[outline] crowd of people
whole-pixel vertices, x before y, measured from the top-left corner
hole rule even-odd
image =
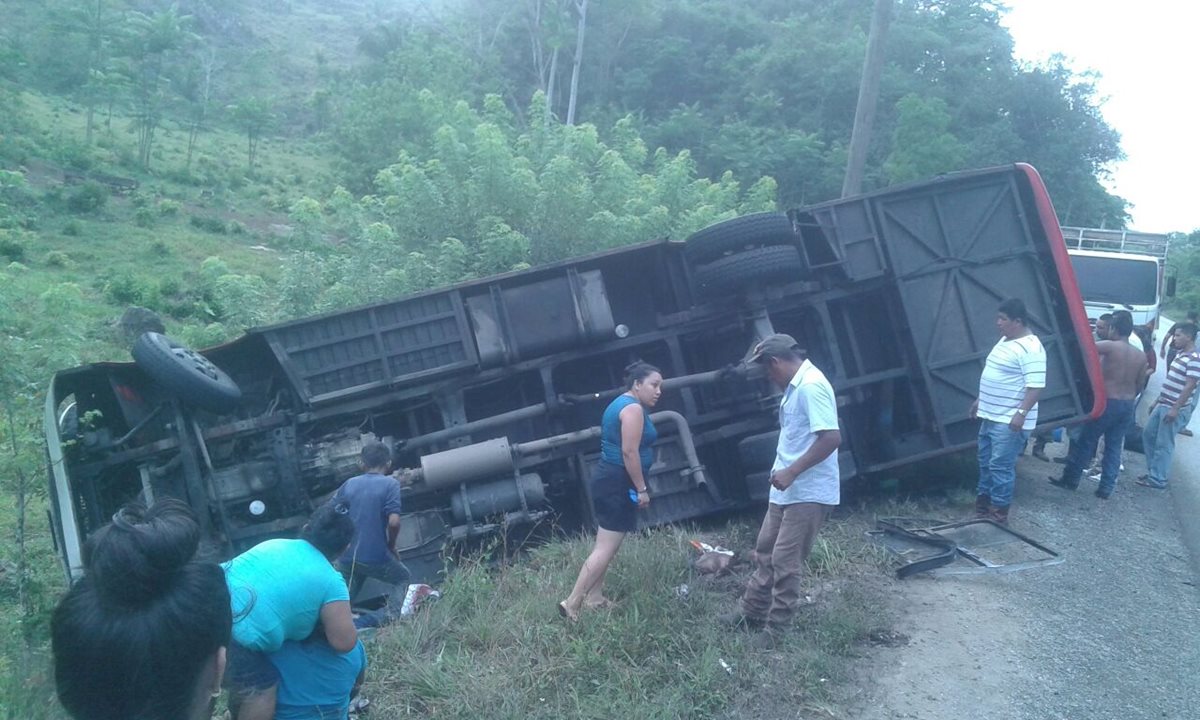
[[[1028,313],[1022,300],[1006,299],[997,311],[997,327],[1001,336],[988,355],[970,415],[981,420],[978,442],[980,476],[977,487],[976,516],[1007,523],[1015,479],[1016,462],[1033,434],[1032,456],[1050,462],[1044,449],[1055,431],[1046,428],[1035,433],[1038,401],[1046,385],[1046,350],[1029,327]],[[1052,485],[1070,491],[1076,490],[1104,442],[1095,497],[1107,501],[1117,488],[1123,448],[1136,427],[1136,414],[1146,394],[1147,383],[1156,371],[1155,349],[1147,328],[1134,328],[1131,312],[1120,310],[1098,317],[1095,328],[1095,346],[1100,359],[1106,410],[1098,417],[1068,430],[1069,444],[1060,475],[1049,477]],[[1200,354],[1197,350],[1197,313],[1189,312],[1187,321],[1171,326],[1158,353],[1168,364],[1161,390],[1154,400],[1140,438],[1149,471],[1135,481],[1137,485],[1164,490],[1177,436],[1192,434],[1186,428],[1199,395],[1195,391],[1200,375]]]
[[[391,474],[390,448],[371,442],[361,450],[362,474],[345,482],[329,502],[317,508],[296,539],[268,539],[220,565],[199,557],[200,530],[188,507],[167,499],[148,507],[132,503],[88,539],[83,574],[57,606],[51,625],[57,691],[64,707],[77,720],[193,720],[210,717],[214,699],[226,688],[232,720],[345,720],[368,661],[357,631],[397,619],[410,575],[396,551],[401,509],[399,483]],[[802,568],[829,510],[839,502],[838,449],[840,438],[833,388],[792,337],[776,333],[753,345],[744,362],[758,364],[782,393],[777,456],[770,477],[770,501],[753,553],[755,568],[737,608],[719,619],[728,625],[761,629],[759,643],[774,644],[798,607]],[[603,592],[605,575],[627,533],[637,530],[637,511],[649,507],[653,491],[648,482],[657,432],[649,412],[661,397],[663,377],[659,368],[639,361],[626,368],[626,390],[605,409],[601,424],[601,458],[589,482],[598,527],[595,544],[567,598],[557,604],[565,619],[577,622],[581,612],[614,604]],[[382,610],[354,616],[349,599],[364,578],[378,578],[395,588]]]
[[[178,500],[161,500],[150,507],[130,503],[88,539],[84,554],[84,573],[59,603],[52,618],[52,643],[57,692],[66,711],[79,720],[187,720],[211,717],[212,701],[226,689],[232,720],[345,720],[366,667],[366,654],[358,635],[361,628],[378,626],[398,618],[409,576],[396,551],[400,512],[399,484],[389,475],[391,458],[388,446],[373,441],[362,448],[363,474],[346,481],[331,500],[317,508],[295,539],[270,539],[220,564],[199,557],[201,532],[189,508]],[[376,577],[396,585],[383,609],[354,616],[349,599],[362,577]]]
[[[360,454],[363,473],[345,482],[330,500],[315,511],[297,538],[266,540],[221,565],[198,558],[200,531],[187,506],[167,499],[148,507],[130,504],[87,540],[82,578],[71,587],[53,613],[52,632],[56,683],[62,704],[78,720],[207,718],[215,697],[227,688],[232,720],[305,720],[345,718],[368,661],[357,631],[397,619],[410,576],[396,550],[401,518],[401,488],[391,473],[390,448],[369,442]],[[774,333],[753,345],[743,362],[758,365],[781,393],[778,411],[780,432],[770,479],[770,497],[751,557],[755,567],[736,606],[717,619],[726,626],[759,630],[755,645],[775,647],[798,607],[803,566],[829,511],[841,501],[837,450],[841,442],[834,388],[791,336]],[[653,502],[650,470],[657,433],[650,412],[662,395],[663,373],[653,365],[638,361],[626,368],[625,391],[610,403],[601,417],[601,457],[589,481],[598,528],[594,545],[570,593],[556,605],[563,618],[574,623],[584,611],[614,604],[604,593],[605,576],[627,534],[638,529],[637,513]],[[995,321],[1000,337],[988,355],[969,414],[979,419],[976,515],[1001,523],[1008,522],[1017,460],[1037,424],[1039,398],[1046,386],[1047,354],[1020,299],[1008,299],[1000,304]],[[1149,336],[1136,346],[1131,314],[1119,310],[1096,324],[1106,400],[1105,413],[1078,428],[1055,486],[1074,490],[1103,440],[1105,447],[1097,496],[1106,500],[1116,489],[1121,453],[1155,362]],[[1149,488],[1165,488],[1176,436],[1185,428],[1195,405],[1200,368],[1195,317],[1173,327],[1160,351],[1169,367],[1142,434],[1149,471],[1137,481]],[[381,610],[354,616],[349,599],[365,578],[377,578],[395,588]],[[1045,435],[1035,438],[1035,456],[1044,448]]]

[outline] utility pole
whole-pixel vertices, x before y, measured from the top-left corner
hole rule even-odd
[[[885,44],[891,17],[893,0],[876,0],[870,26],[866,52],[860,85],[842,192],[842,198],[860,193],[868,150],[870,144],[879,92],[879,87],[883,66]]]

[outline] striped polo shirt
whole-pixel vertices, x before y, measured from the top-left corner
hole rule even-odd
[[[1046,353],[1039,339],[1032,334],[1013,339],[1001,338],[989,353],[980,379],[978,417],[1005,425],[1011,421],[1024,398],[1026,388],[1044,388],[1046,375]],[[1036,427],[1038,407],[1036,403],[1028,411],[1023,426],[1026,431]]]
[[[1168,368],[1162,387],[1157,403],[1171,406],[1179,399],[1188,378],[1194,378],[1200,381],[1200,352],[1193,351],[1176,355]],[[1196,397],[1194,392],[1192,400]]]

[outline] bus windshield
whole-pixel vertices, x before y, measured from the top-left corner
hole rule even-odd
[[[1154,305],[1157,301],[1158,266],[1156,262],[1134,259],[1072,255],[1071,260],[1084,301],[1118,303],[1132,305]]]

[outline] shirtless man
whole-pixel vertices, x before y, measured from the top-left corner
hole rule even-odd
[[[1073,491],[1078,487],[1082,471],[1093,459],[1101,436],[1105,441],[1100,484],[1094,495],[1107,500],[1115,489],[1125,437],[1134,420],[1134,400],[1147,381],[1147,361],[1145,353],[1128,343],[1132,329],[1132,316],[1126,312],[1114,313],[1110,326],[1110,339],[1097,342],[1096,346],[1102,361],[1102,370],[1107,401],[1106,410],[1101,416],[1085,425],[1079,441],[1073,443],[1060,478],[1050,477],[1052,485]]]

